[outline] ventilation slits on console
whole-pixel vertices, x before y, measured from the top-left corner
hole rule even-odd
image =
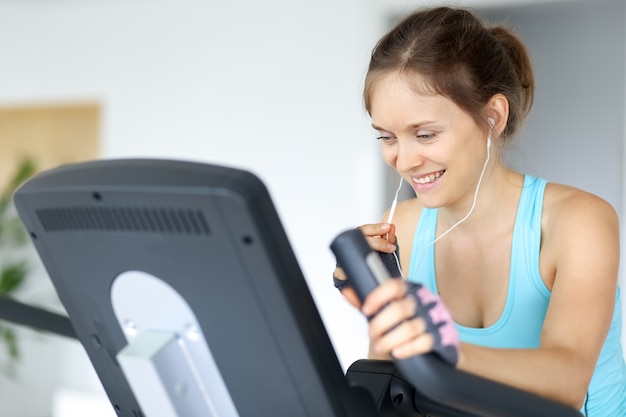
[[[80,231],[95,230],[117,232],[134,232],[206,235],[210,234],[210,228],[202,211],[193,209],[141,207],[61,207],[59,208],[37,209],[37,215],[43,227],[47,232],[60,231]]]

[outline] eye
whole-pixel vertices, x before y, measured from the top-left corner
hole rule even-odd
[[[386,144],[392,143],[395,139],[395,137],[394,136],[386,135],[382,135],[376,138],[380,141],[381,141]]]
[[[421,141],[423,142],[427,142],[433,140],[437,135],[437,133],[433,132],[423,132],[421,131],[416,133],[416,138]]]
[[[394,134],[388,131],[386,131],[382,129],[376,129],[377,136],[376,139],[386,144],[392,143],[396,138]]]

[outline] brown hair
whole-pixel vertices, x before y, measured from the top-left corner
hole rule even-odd
[[[365,107],[370,113],[372,88],[378,78],[395,70],[407,77],[418,73],[426,78],[426,85],[414,86],[421,91],[440,94],[449,98],[470,115],[480,126],[486,126],[485,116],[482,112],[489,99],[496,94],[503,94],[509,102],[509,114],[506,129],[501,133],[504,139],[514,135],[531,108],[534,95],[534,79],[529,55],[524,45],[511,29],[500,26],[487,27],[474,15],[467,10],[438,7],[418,11],[405,18],[379,41],[373,51],[365,81],[364,94]]]

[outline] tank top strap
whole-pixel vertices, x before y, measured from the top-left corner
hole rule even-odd
[[[550,297],[550,292],[541,278],[539,271],[539,259],[541,240],[541,227],[545,189],[547,180],[527,174],[524,179],[523,189],[521,194],[513,237],[511,259],[511,274],[510,279],[517,280],[518,275],[515,271],[526,271],[521,275],[526,277],[527,283],[533,286],[543,297]]]
[[[524,227],[528,227],[534,230],[540,230],[541,222],[545,187],[547,183],[545,179],[525,174],[523,187],[518,208],[516,224],[520,224]]]
[[[434,245],[432,244],[436,237],[436,227],[437,223],[438,209],[423,208],[416,229],[413,242],[408,280],[412,282],[420,283],[425,286],[432,292],[437,294],[434,258]]]

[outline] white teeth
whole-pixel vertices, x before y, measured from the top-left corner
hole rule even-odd
[[[430,175],[414,179],[413,181],[420,184],[425,184],[430,183],[434,181],[439,178],[442,175],[442,171],[438,172]]]

